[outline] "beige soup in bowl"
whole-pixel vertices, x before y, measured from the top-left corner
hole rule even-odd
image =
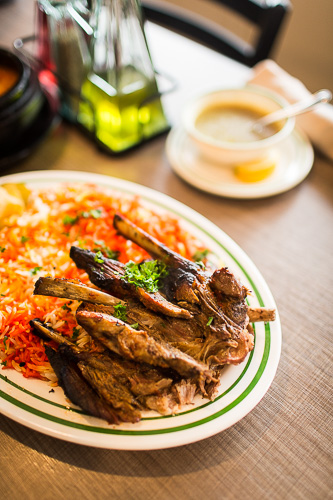
[[[233,167],[240,163],[262,160],[273,148],[277,148],[282,142],[293,130],[295,121],[293,118],[284,120],[258,130],[251,128],[256,120],[269,113],[284,107],[287,103],[274,94],[253,86],[249,86],[239,89],[223,90],[201,96],[188,106],[184,114],[184,123],[186,131],[194,142],[200,154],[213,162]]]
[[[243,143],[261,140],[272,136],[280,130],[281,126],[277,125],[269,125],[258,130],[252,127],[257,120],[264,116],[264,114],[252,109],[233,105],[226,105],[211,108],[204,111],[199,115],[195,123],[196,129],[203,134],[221,142]]]

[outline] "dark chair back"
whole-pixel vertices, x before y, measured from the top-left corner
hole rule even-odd
[[[202,0],[203,8],[203,15],[199,15],[183,7],[179,8],[173,4],[160,0],[141,0],[142,7],[145,18],[189,37],[223,54],[248,66],[252,66],[258,62],[270,56],[283,22],[287,14],[291,9],[291,4],[289,0],[211,0],[212,3],[226,7],[252,24],[257,28],[258,35],[252,45],[225,28],[204,17],[205,6],[206,0]]]

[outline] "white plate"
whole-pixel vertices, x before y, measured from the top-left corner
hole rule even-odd
[[[70,408],[61,388],[56,388],[55,392],[50,393],[50,386],[43,381],[27,379],[14,370],[0,370],[0,411],[12,419],[40,432],[65,440],[86,445],[112,449],[135,450],[168,448],[183,445],[203,439],[222,431],[240,420],[257,405],[268,389],[275,375],[280,355],[281,343],[281,328],[278,314],[275,322],[255,325],[255,347],[243,364],[226,367],[222,377],[219,395],[214,402],[199,398],[192,404],[174,417],[165,417],[153,412],[147,412],[141,422],[134,424],[122,424],[118,426],[112,426],[101,420],[87,415],[76,407]],[[249,298],[249,305],[277,308],[272,295],[262,276],[247,255],[227,235],[211,222],[183,204],[167,196],[139,185],[115,178],[82,172],[50,171],[39,171],[3,177],[0,183],[15,182],[24,182],[31,186],[39,186],[65,182],[87,182],[99,184],[129,194],[138,194],[157,209],[167,210],[181,218],[184,225],[210,248],[214,255],[232,270],[253,293]]]
[[[182,128],[174,128],[169,134],[166,143],[166,153],[173,170],[185,181],[199,189],[213,194],[231,198],[252,199],[272,196],[286,191],[296,186],[308,175],[312,167],[314,159],[313,148],[305,135],[298,130],[294,130],[290,137],[284,141],[277,150],[278,156],[278,162],[272,175],[263,181],[252,183],[244,183],[237,179],[230,167],[211,163],[200,155],[195,144]]]

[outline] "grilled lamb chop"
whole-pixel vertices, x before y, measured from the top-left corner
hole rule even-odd
[[[87,360],[83,358],[78,364],[84,375],[91,384],[97,391],[119,411],[119,406],[122,407],[123,391],[125,389],[129,403],[141,409],[146,409],[155,410],[164,415],[172,414],[182,405],[192,403],[194,397],[197,391],[197,386],[189,380],[180,379],[174,379],[156,369],[142,363],[135,363],[123,359],[111,354],[109,356],[111,364],[106,357],[101,355],[91,357]],[[120,388],[121,392],[115,394],[115,389],[109,384],[114,384]],[[69,349],[66,347],[61,347],[61,349]]]
[[[113,363],[109,361],[108,357],[103,356],[103,358],[100,356],[90,356],[78,362],[77,366],[80,370],[83,376],[87,381],[103,399],[113,407],[119,416],[120,420],[134,423],[139,421],[141,417],[140,407],[130,389],[113,373]]]
[[[30,322],[34,332],[43,339],[55,341],[59,346],[57,352],[48,346],[49,360],[67,396],[91,415],[103,418],[112,423],[121,421],[130,422],[140,421],[142,409],[151,409],[156,410],[163,414],[173,414],[180,405],[191,403],[197,391],[197,386],[192,380],[185,380],[167,371],[157,369],[146,364],[125,360],[110,352],[93,352],[77,347],[69,340],[36,318]]]
[[[48,338],[55,341],[60,344],[57,352],[48,351],[51,355],[49,360],[59,380],[59,383],[63,388],[68,397],[76,404],[78,404],[90,414],[98,416],[99,411],[93,413],[93,409],[96,402],[96,397],[100,397],[106,406],[110,405],[110,411],[114,412],[118,421],[133,422],[140,421],[141,415],[134,397],[125,385],[121,383],[113,373],[111,360],[107,355],[91,352],[79,348],[66,339],[60,334],[39,320],[36,319],[29,322],[33,328],[34,333],[44,338]],[[91,391],[86,390],[82,399],[79,383],[83,376],[87,384]],[[81,377],[75,377],[75,373],[80,373]]]
[[[158,291],[150,292],[130,279],[126,265],[77,247],[71,247],[70,255],[78,267],[85,270],[93,284],[106,291],[105,292],[83,285],[80,281],[46,278],[40,278],[36,283],[34,293],[84,301],[77,310],[77,322],[92,336],[103,351],[99,353],[81,349],[37,320],[32,321],[40,336],[52,339],[60,345],[58,352],[62,362],[66,361],[75,372],[80,374],[96,396],[105,404],[110,406],[120,421],[138,422],[141,409],[154,409],[163,414],[174,413],[179,405],[192,402],[194,395],[200,393],[214,399],[219,381],[219,377],[224,364],[239,364],[253,348],[253,331],[249,321],[269,321],[274,319],[274,311],[261,308],[257,309],[249,308],[246,303],[247,290],[228,269],[224,268],[211,272],[172,251],[122,216],[116,214],[113,225],[123,236],[142,246],[156,261],[149,261],[148,264],[168,266],[166,272],[160,280]],[[125,311],[125,321],[119,319],[119,306]],[[132,327],[136,322],[138,330]]]
[[[192,340],[190,330],[187,338],[187,331],[183,326],[188,326],[186,321],[181,323],[177,333],[174,326],[175,319],[169,318],[162,321],[158,315],[146,310],[141,304],[137,304],[133,302],[127,302],[127,322],[131,324],[135,322],[139,325],[139,327],[148,331],[150,336],[158,341],[168,337],[171,341],[167,343],[170,345],[174,344],[180,351],[193,357],[192,364],[197,359],[211,356],[217,353],[221,356],[223,351],[229,352],[231,347],[235,347],[235,343],[231,341],[219,341],[215,342],[208,338],[206,343],[202,339]],[[211,401],[216,397],[222,367],[218,367],[214,366],[210,371],[210,375],[206,379],[204,387],[200,387],[201,392],[206,395]],[[90,311],[97,313],[102,313],[111,316],[114,314],[114,308],[93,304],[83,303],[77,308],[77,314]],[[199,372],[193,379],[193,386],[198,386],[198,376]],[[208,382],[211,375],[213,378]],[[183,336],[179,335],[181,331]],[[105,337],[104,341],[108,341]]]
[[[191,314],[189,311],[167,301],[159,292],[149,293],[142,288],[138,287],[124,279],[125,275],[124,265],[121,263],[108,258],[96,259],[96,254],[88,250],[84,250],[78,247],[72,246],[70,252],[70,256],[79,268],[87,269],[90,280],[97,286],[107,291],[112,291],[114,295],[122,299],[129,297],[134,297],[141,301],[146,307],[154,311],[173,317],[190,318]],[[87,260],[95,264],[87,267]]]
[[[112,424],[119,424],[120,420],[118,414],[102,399],[94,391],[80,373],[75,364],[68,361],[68,359],[47,345],[45,347],[45,351],[52,366],[57,376],[59,385],[62,387],[67,397],[75,404],[79,406],[90,415],[103,419]]]
[[[247,328],[248,324],[247,306],[245,300],[248,291],[225,267],[210,274],[202,270],[200,266],[182,257],[169,249],[123,216],[116,214],[114,218],[114,225],[118,232],[142,247],[153,257],[163,259],[163,262],[170,266],[171,271],[164,280],[164,286],[160,291],[165,292],[168,300],[176,300],[177,304],[191,311],[195,318],[195,323],[201,327],[203,337],[207,340],[208,336],[214,343],[218,339],[231,340],[238,344],[238,353],[236,346],[231,347],[229,357],[224,352],[221,356],[214,354],[211,361],[217,364],[232,363],[239,363],[253,347],[253,337],[251,328]]]
[[[83,284],[77,280],[69,280],[62,278],[41,277],[35,282],[34,295],[40,295],[51,296],[81,301],[85,301],[85,308],[89,308],[88,304],[99,304],[105,306],[111,306],[104,311],[111,315],[115,312],[112,306],[121,304],[125,306],[129,303],[128,312],[131,318],[133,324],[139,315],[147,310],[138,303],[127,301],[123,301],[109,294]],[[247,312],[250,322],[275,321],[275,309],[257,308],[248,307]],[[198,297],[193,292],[193,299],[188,298],[188,303],[199,303]],[[160,316],[152,316],[148,319],[156,318],[160,323]],[[131,311],[137,308],[136,315],[131,315]],[[178,284],[181,288],[181,283]]]
[[[171,368],[184,377],[197,377],[202,391],[205,395],[204,385],[206,381],[210,383],[214,378],[213,374],[206,365],[198,361],[176,348],[169,345],[162,340],[156,340],[148,335],[145,331],[141,330],[138,331],[120,320],[106,314],[90,311],[79,310],[76,315],[78,323],[94,338],[98,340],[109,349],[125,358],[164,368]]]
[[[204,283],[205,287],[219,293],[224,299],[241,301],[246,306],[245,299],[247,295],[247,290],[226,267],[215,271],[210,275],[206,272],[202,270],[201,266],[185,258],[174,252],[131,222],[123,216],[119,214],[115,214],[114,219],[114,226],[120,234],[134,242],[143,248],[153,257],[161,260],[170,267],[169,272],[162,289],[170,300],[175,299],[178,303],[183,301],[188,304],[199,304],[200,300],[195,292],[195,282]],[[244,311],[246,312],[246,307],[244,307]]]
[[[198,360],[214,367],[225,364],[237,364],[244,360],[247,354],[253,347],[253,334],[229,318],[223,311],[214,294],[205,281],[189,275],[192,280],[191,289],[196,298],[196,303],[190,303],[186,302],[186,306],[191,309],[191,318],[185,319],[166,315],[162,316],[144,307],[128,294],[126,298],[126,307],[128,322],[136,323],[150,335],[156,339],[162,340],[193,357]],[[113,263],[109,266],[109,259],[104,258],[103,265],[95,260],[95,253],[72,246],[70,255],[78,266],[86,271],[94,284],[101,287],[120,298],[124,298],[123,289],[126,285],[126,279],[112,274],[112,268]]]
[[[102,263],[96,261],[94,253],[72,246],[70,254],[78,267],[85,270],[94,284],[122,299],[126,298],[126,302],[132,305],[128,308],[133,319],[154,338],[160,338],[197,359],[213,366],[241,363],[253,346],[253,332],[247,328],[248,321],[247,308],[245,301],[246,289],[239,286],[239,298],[235,297],[237,289],[235,278],[233,288],[230,284],[229,271],[225,271],[211,275],[204,271],[197,265],[166,248],[141,230],[137,230],[133,224],[118,216],[115,223],[116,228],[132,238],[137,243],[142,243],[153,256],[163,257],[167,263],[177,266],[168,268],[168,276],[164,279],[161,291],[165,293],[167,299],[177,301],[177,305],[191,312],[191,318],[172,317],[165,315],[159,321],[153,311],[141,310],[133,304],[133,288],[129,287],[123,272],[120,276],[119,269],[115,271],[113,262],[105,257]]]
[[[135,300],[128,298],[126,302],[106,294],[98,295],[100,291],[71,282],[66,284],[66,280],[60,280],[49,278],[40,278],[36,283],[35,293],[57,296],[79,300],[88,297],[91,302],[98,303],[122,304],[126,306],[127,319],[129,324],[138,323],[140,328],[145,330],[156,339],[165,340],[171,345],[192,356],[196,359],[214,365],[241,362],[251,348],[252,334],[244,329],[238,341],[211,333],[211,328],[207,329],[207,315],[196,315],[193,321],[186,321],[170,317],[162,317],[147,309]],[[99,273],[93,253],[79,249],[81,266],[89,270],[92,276]],[[251,321],[261,320],[266,311],[262,309],[260,314],[255,313],[256,309],[250,309]],[[116,312],[111,305],[106,312],[112,316]],[[205,337],[200,333],[208,329]],[[195,297],[199,303],[198,293]],[[83,307],[88,308],[87,304]]]
[[[190,261],[172,251],[139,228],[123,216],[116,214],[114,217],[114,226],[124,237],[128,238],[146,250],[154,258],[158,257],[170,266],[169,275],[165,278],[162,290],[166,295],[169,300],[175,300],[192,310],[191,305],[201,305],[201,309],[204,302],[209,302],[211,307],[218,310],[222,305],[225,307],[227,301],[232,301],[240,304],[243,311],[242,319],[244,327],[246,320],[246,307],[245,299],[247,295],[247,290],[226,267],[215,271],[211,275],[205,271],[197,264]],[[198,296],[197,289],[201,287],[203,285],[204,290],[200,292],[201,297]],[[209,295],[206,301],[202,295]],[[222,318],[222,323],[226,319]],[[229,312],[233,311],[231,307]],[[228,315],[232,320],[232,316]]]

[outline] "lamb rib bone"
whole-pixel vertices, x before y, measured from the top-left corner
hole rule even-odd
[[[35,284],[34,295],[52,296],[55,297],[87,302],[94,304],[99,304],[113,307],[121,304],[126,306],[128,301],[125,301],[113,296],[110,294],[88,286],[81,283],[69,280],[65,278],[39,277]],[[258,308],[248,307],[250,322],[273,321],[275,320],[275,310],[261,307]]]
[[[81,283],[61,278],[41,277],[35,282],[34,295],[39,295],[50,296],[88,302],[98,304],[109,306],[114,306],[120,304],[125,304],[122,300],[100,290],[89,287]]]
[[[185,258],[173,251],[130,221],[119,213],[115,213],[113,223],[115,228],[121,235],[137,244],[148,252],[152,256],[163,261],[167,265],[177,268],[181,268],[190,271],[195,274],[200,270],[200,266],[197,264]]]

